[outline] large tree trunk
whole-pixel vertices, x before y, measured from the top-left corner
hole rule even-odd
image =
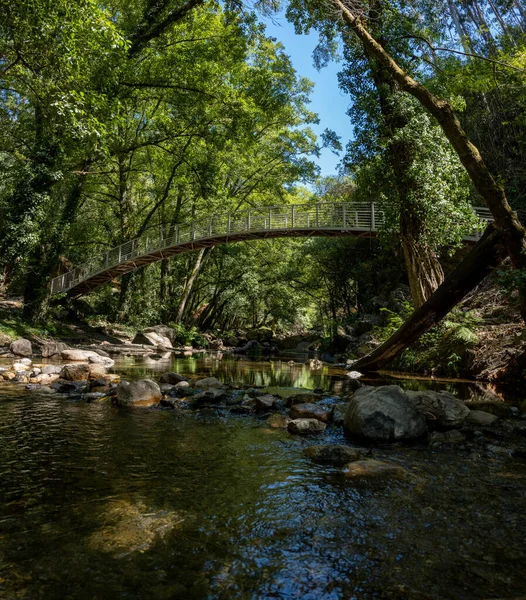
[[[411,294],[415,308],[420,307],[442,283],[444,276],[443,271],[435,251],[425,240],[425,222],[420,205],[425,199],[421,186],[413,175],[417,149],[414,143],[405,137],[396,134],[408,126],[408,118],[400,102],[400,86],[382,63],[370,56],[364,46],[364,51],[369,61],[380,105],[386,147],[398,196],[400,235]],[[382,10],[376,9],[374,23],[380,34],[383,24]]]
[[[494,225],[490,224],[480,241],[476,243],[464,260],[457,266],[436,291],[388,340],[366,357],[360,359],[353,364],[353,369],[368,371],[381,369],[399,355],[408,347],[434,326],[456,305],[472,290],[486,278],[506,257],[507,253],[501,232],[495,229]]]
[[[435,117],[460,159],[476,189],[485,202],[491,213],[497,228],[501,231],[506,248],[515,269],[526,270],[526,233],[517,216],[512,210],[507,200],[504,190],[493,177],[486,166],[478,149],[469,139],[449,103],[436,97],[425,87],[413,79],[401,68],[364,26],[362,18],[350,10],[342,0],[331,0],[338,10],[344,21],[361,41],[369,54],[382,63],[400,85],[401,89],[414,97]],[[526,320],[526,279],[522,277],[517,285],[519,292],[522,319]]]
[[[402,243],[409,284],[414,307],[417,308],[423,305],[427,299],[431,296],[440,285],[445,277],[439,261],[432,249],[426,244],[419,241],[419,239],[405,234],[402,238]]]

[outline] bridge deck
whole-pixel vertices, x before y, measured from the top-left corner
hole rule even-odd
[[[201,248],[239,241],[286,237],[339,236],[372,237],[385,223],[385,212],[375,203],[320,203],[314,204],[265,207],[218,215],[183,225],[178,225],[163,231],[149,232],[95,257],[78,267],[53,279],[51,283],[51,295],[67,292],[73,295],[80,295],[94,289],[118,276],[159,260]],[[474,207],[474,211],[482,222],[492,221],[488,208]],[[465,241],[476,241],[480,236],[480,232],[473,232]]]

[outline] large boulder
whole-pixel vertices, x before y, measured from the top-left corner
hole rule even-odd
[[[343,466],[349,463],[363,458],[364,451],[360,449],[338,444],[323,444],[321,445],[311,446],[304,449],[303,454],[315,462],[322,464],[331,464],[337,466]]]
[[[143,333],[147,334],[151,333],[155,333],[163,337],[168,339],[173,345],[176,340],[177,334],[174,328],[164,325],[157,325],[155,326],[151,326],[143,329]]]
[[[162,393],[157,383],[148,379],[133,381],[129,383],[124,381],[117,386],[117,404],[120,406],[140,406],[145,407],[160,403]]]
[[[316,419],[325,423],[329,422],[331,414],[331,410],[325,406],[316,404],[306,403],[304,404],[296,404],[291,407],[289,412],[291,419]]]
[[[93,351],[84,350],[78,349],[65,349],[60,352],[61,359],[66,360],[84,362],[89,361],[90,357],[99,357],[98,353]]]
[[[163,335],[157,331],[152,328],[148,328],[140,332],[138,332],[133,340],[133,344],[149,345],[156,346],[161,346],[165,348],[173,348],[172,342],[167,336]]]
[[[434,428],[443,429],[457,428],[461,426],[470,412],[464,403],[449,393],[444,391],[438,392],[429,390],[423,391],[411,391],[407,390],[406,394],[410,400],[415,406],[424,416],[429,425]]]
[[[63,379],[67,381],[88,381],[90,373],[90,368],[89,364],[85,363],[78,363],[76,364],[70,364],[64,365],[59,376]]]
[[[368,440],[383,440],[388,441],[417,439],[423,436],[427,430],[425,418],[399,386],[391,385],[378,387],[361,387],[352,397],[344,421],[344,429],[348,435]]]
[[[13,342],[10,346],[10,350],[13,355],[19,356],[28,357],[32,355],[32,345],[30,341],[24,338],[20,338]]]
[[[52,341],[47,341],[42,344],[41,349],[41,353],[43,358],[48,358],[53,356],[60,355],[62,351],[66,350],[68,348],[67,344],[62,342]]]

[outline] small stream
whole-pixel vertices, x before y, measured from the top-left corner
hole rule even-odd
[[[346,443],[341,428],[332,428],[321,438],[300,438],[267,426],[265,418],[229,415],[211,409],[189,413],[154,409],[123,410],[106,403],[88,404],[53,395],[39,395],[8,383],[0,388],[0,599],[262,599],[266,598],[331,599],[466,599],[515,598],[526,594],[526,461],[504,455],[479,455],[468,448],[393,445],[372,450],[375,458],[390,460],[406,468],[411,476],[399,481],[346,480],[340,469],[312,464],[300,451],[312,443]],[[128,378],[155,377],[171,369],[191,378],[213,375],[225,381],[284,389],[293,387],[320,388],[342,396],[357,386],[340,370],[310,371],[300,364],[288,365],[290,358],[266,362],[194,356],[156,360],[132,358],[120,360],[113,370]],[[466,399],[480,397],[485,391],[471,383],[406,380],[400,385],[447,389]]]

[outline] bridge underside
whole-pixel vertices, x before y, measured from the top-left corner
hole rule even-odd
[[[123,262],[106,270],[101,271],[71,287],[67,292],[68,295],[76,297],[83,295],[120,276],[154,262],[180,254],[233,242],[259,240],[273,238],[320,237],[344,237],[369,238],[376,237],[376,232],[369,230],[318,228],[320,229],[308,229],[260,231],[255,231],[226,235],[222,235],[175,245],[170,247],[159,249]]]

